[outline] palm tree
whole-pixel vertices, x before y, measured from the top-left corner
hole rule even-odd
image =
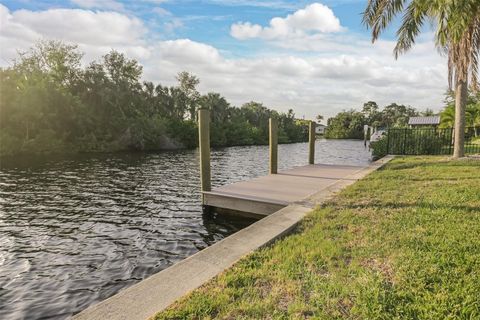
[[[466,122],[469,127],[473,127],[475,137],[478,137],[478,134],[477,127],[480,126],[480,103],[476,103],[478,104],[471,104],[467,106],[466,111]]]
[[[478,89],[477,79],[480,56],[480,0],[460,0],[456,1],[446,0],[369,0],[363,16],[363,23],[372,29],[372,42],[376,41],[381,33],[399,13],[403,14],[401,25],[397,31],[397,43],[394,49],[395,58],[406,52],[415,44],[415,40],[427,20],[435,27],[435,43],[440,52],[448,55],[449,87],[455,86],[455,133],[454,158],[464,157],[465,112],[469,75],[472,82],[472,89]]]
[[[479,101],[476,105],[476,111],[474,117],[473,124],[475,132],[475,136],[477,137],[479,136],[480,118],[480,103]]]
[[[452,104],[446,107],[440,114],[440,120],[441,118],[440,127],[443,128],[451,128],[454,126],[455,120],[455,106]]]

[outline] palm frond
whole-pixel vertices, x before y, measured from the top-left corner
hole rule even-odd
[[[372,42],[375,42],[378,38],[383,30],[387,27],[396,15],[403,10],[404,4],[407,0],[369,0],[367,6],[366,10],[363,12],[363,16],[362,20],[363,24],[372,29]]]
[[[471,68],[472,90],[477,93],[479,90],[478,76],[480,59],[480,8],[479,12],[474,21],[473,24],[472,40],[471,47]]]
[[[405,10],[405,13],[402,19],[402,23],[400,27],[397,32],[398,39],[394,51],[395,58],[398,58],[399,55],[409,50],[415,43],[415,39],[420,32],[426,16],[427,11],[425,9],[423,1],[412,1]]]

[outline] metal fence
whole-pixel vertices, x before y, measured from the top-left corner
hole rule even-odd
[[[402,155],[446,155],[453,154],[454,132],[454,128],[446,128],[442,129],[434,128],[392,128],[387,131],[386,146],[387,154]],[[480,133],[480,128],[467,128],[465,134],[465,152],[471,154],[480,153],[480,141],[474,138]]]

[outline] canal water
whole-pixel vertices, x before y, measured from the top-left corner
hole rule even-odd
[[[27,159],[20,158],[2,162],[0,166],[0,319],[65,319],[89,306],[114,294],[222,239],[252,223],[252,219],[202,215],[199,188],[198,153],[195,149],[154,153],[133,153],[95,154]],[[268,170],[268,146],[247,146],[212,150],[212,186],[217,186],[267,174]],[[363,165],[369,163],[370,155],[361,141],[337,140],[318,140],[316,146],[316,163]],[[279,145],[279,170],[307,164],[307,143]]]

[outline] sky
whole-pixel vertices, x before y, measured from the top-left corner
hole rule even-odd
[[[291,107],[299,118],[314,119],[318,113],[328,118],[341,111],[353,108],[360,110],[364,102],[372,100],[383,106],[393,102],[410,105],[421,110],[428,108],[440,111],[447,86],[447,62],[434,47],[432,30],[425,29],[413,50],[395,60],[392,52],[395,44],[395,28],[399,23],[399,18],[385,31],[380,40],[372,44],[369,32],[360,20],[367,1],[353,0],[296,1],[278,0],[139,0],[135,1],[117,0],[0,0],[0,66],[5,67],[11,65],[18,52],[29,48],[40,39],[55,39],[76,44],[84,54],[83,63],[87,64],[114,49],[143,64],[143,79],[164,85],[174,85],[176,73],[187,71],[200,77],[200,93],[219,92],[233,105],[238,106],[250,101],[257,101],[279,111],[287,111]]]

